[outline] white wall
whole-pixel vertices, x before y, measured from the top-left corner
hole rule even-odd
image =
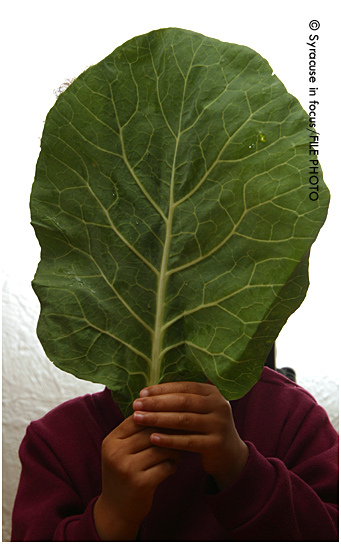
[[[170,3],[131,0],[125,3],[106,0],[92,2],[73,0],[19,2],[14,0],[6,6],[2,50],[5,54],[1,70],[5,77],[2,87],[2,135],[3,139],[1,167],[4,196],[2,200],[3,266],[3,434],[3,509],[4,541],[9,540],[10,515],[19,476],[18,447],[28,423],[64,400],[103,388],[97,385],[81,381],[55,368],[46,358],[34,332],[40,307],[30,286],[39,258],[39,247],[29,223],[29,198],[44,120],[55,99],[53,92],[68,78],[75,77],[88,66],[96,63],[129,38],[157,28],[175,26],[189,29],[226,41],[248,45],[264,56],[287,88],[307,109],[309,84],[307,74],[309,21],[317,18],[320,22],[318,49],[318,84],[319,90],[318,129],[320,133],[320,155],[326,182],[333,195],[328,218],[312,250],[310,270],[311,286],[303,306],[289,319],[277,342],[277,366],[291,366],[296,370],[298,382],[308,388],[326,408],[334,425],[338,426],[338,369],[340,358],[338,321],[340,260],[339,249],[341,195],[338,164],[340,136],[338,132],[339,121],[337,67],[331,58],[335,50],[339,19],[329,8],[328,3],[287,1],[284,5],[266,1],[233,3],[214,0],[205,3],[192,0],[174,0]]]

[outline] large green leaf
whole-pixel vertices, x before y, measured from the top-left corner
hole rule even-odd
[[[31,199],[32,221],[43,252],[33,285],[42,305],[37,333],[47,354],[57,366],[81,378],[108,385],[126,414],[142,386],[162,381],[210,379],[229,400],[243,396],[258,379],[268,351],[289,315],[300,305],[308,287],[308,251],[326,217],[329,195],[320,175],[318,200],[310,200],[309,169],[311,156],[309,152],[309,118],[295,98],[287,92],[263,57],[247,47],[225,43],[183,29],[163,29],[132,39],[78,77],[60,97],[47,116]]]

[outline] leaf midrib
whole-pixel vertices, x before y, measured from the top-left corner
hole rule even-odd
[[[150,379],[149,386],[158,383],[160,375],[160,370],[162,359],[161,355],[162,349],[162,341],[164,332],[163,325],[163,318],[164,312],[166,284],[168,277],[168,265],[170,246],[172,234],[172,228],[174,209],[174,190],[176,163],[179,142],[182,134],[181,129],[184,104],[188,78],[196,55],[203,42],[202,42],[194,52],[184,83],[183,93],[179,118],[178,132],[176,139],[173,161],[170,188],[169,211],[166,221],[166,230],[164,247],[161,264],[160,274],[158,278],[155,324],[152,347]]]

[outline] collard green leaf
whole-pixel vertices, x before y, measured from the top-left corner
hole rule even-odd
[[[309,137],[309,118],[295,98],[289,94],[262,57],[249,48],[212,39],[190,31],[169,28],[152,32],[128,41],[95,66],[82,73],[59,98],[47,116],[31,199],[32,222],[42,249],[41,260],[32,285],[42,304],[37,333],[49,358],[62,369],[84,379],[108,385],[125,414],[143,386],[164,381],[210,379],[229,400],[243,396],[258,379],[267,354],[287,318],[301,304],[308,286],[308,258],[310,247],[326,217],[329,198],[328,190],[320,178],[318,200],[310,200],[309,169]]]

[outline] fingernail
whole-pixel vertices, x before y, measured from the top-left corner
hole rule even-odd
[[[154,434],[153,433],[152,438],[153,443],[159,443],[161,439],[159,435]]]
[[[142,389],[140,392],[140,397],[147,397],[149,394],[148,390],[146,389]]]
[[[136,410],[142,410],[143,408],[143,403],[141,401],[137,400],[135,400],[133,404],[133,409]]]
[[[143,414],[135,412],[134,415],[134,421],[139,422],[141,422],[142,421],[144,417]]]

